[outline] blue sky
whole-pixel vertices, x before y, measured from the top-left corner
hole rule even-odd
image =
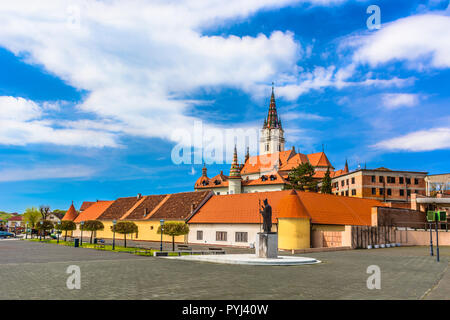
[[[166,1],[79,1],[76,6],[70,1],[45,0],[38,3],[27,1],[0,4],[0,173],[0,211],[23,212],[27,207],[48,204],[54,209],[67,209],[72,200],[78,206],[85,200],[107,199],[144,194],[190,191],[201,172],[201,164],[173,164],[171,151],[179,142],[173,135],[175,131],[191,132],[195,121],[202,121],[205,128],[216,129],[260,128],[267,112],[272,81],[274,81],[278,110],[284,125],[287,148],[294,146],[304,153],[321,152],[322,144],[335,169],[342,168],[347,157],[351,170],[366,163],[368,168],[383,166],[394,169],[427,171],[431,173],[449,173],[450,139],[450,16],[449,1],[363,1],[329,0],[191,1],[177,1],[175,6]],[[366,9],[373,3],[381,8],[381,29],[368,31]],[[222,170],[227,174],[230,164],[214,164],[207,167],[210,177]],[[241,158],[245,147],[238,145]]]

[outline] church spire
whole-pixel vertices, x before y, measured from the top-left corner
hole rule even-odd
[[[202,177],[207,177],[207,169],[205,165],[205,163],[203,164],[202,173]]]
[[[265,129],[266,127],[270,129],[277,128],[281,128],[279,120],[277,113],[276,106],[274,91],[274,84],[272,81],[272,90],[271,97],[268,114],[267,119],[267,121],[265,118],[264,127]]]
[[[346,160],[344,170],[345,173],[348,173],[349,171],[347,159]]]
[[[231,164],[230,174],[229,178],[241,178],[237,155],[237,149],[235,144],[233,159],[232,166]]]

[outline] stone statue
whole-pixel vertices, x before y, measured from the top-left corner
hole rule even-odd
[[[271,232],[272,222],[272,209],[270,205],[268,204],[268,200],[266,199],[264,199],[263,204],[264,202],[264,206],[261,206],[260,213],[262,215],[263,219],[263,230],[265,233],[269,233]]]

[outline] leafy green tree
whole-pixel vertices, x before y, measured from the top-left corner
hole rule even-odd
[[[26,209],[24,214],[23,216],[23,220],[24,222],[29,224],[29,225],[33,230],[36,226],[37,222],[41,219],[41,215],[40,211],[36,208],[35,207],[31,207]]]
[[[330,175],[330,171],[329,166],[322,181],[321,188],[321,193],[327,194],[331,194],[332,192],[332,181]]]
[[[111,230],[124,235],[124,247],[126,247],[126,235],[129,234],[138,233],[138,229],[137,225],[133,222],[125,221],[119,221],[115,226],[111,226]]]
[[[159,227],[157,231],[158,234],[161,234],[161,230],[163,227],[163,234],[169,235],[172,236],[172,248],[174,252],[175,250],[175,245],[174,240],[175,236],[185,235],[189,233],[189,227],[186,223],[182,222],[168,222],[163,225],[164,226],[159,226]]]
[[[70,231],[76,230],[76,224],[72,221],[65,220],[60,223],[61,224],[56,224],[55,228],[58,230],[63,231],[65,231],[64,241],[67,241],[67,232]]]
[[[90,239],[90,243],[92,244],[93,235],[96,231],[105,229],[104,228],[104,226],[102,222],[97,220],[87,220],[89,221],[85,221],[83,226],[80,225],[80,229],[81,229],[84,231],[89,231],[91,232]]]
[[[36,229],[45,237],[46,232],[48,232],[54,228],[54,224],[50,221],[46,220],[40,220],[36,225]]]
[[[301,190],[310,189],[316,189],[317,183],[313,178],[315,171],[314,167],[308,162],[301,164],[292,170],[288,175],[289,185],[286,186],[286,189],[297,189]]]

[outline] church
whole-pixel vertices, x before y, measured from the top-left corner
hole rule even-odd
[[[202,167],[202,175],[195,183],[194,189],[197,191],[204,190],[211,190],[217,195],[275,191],[283,190],[288,183],[288,174],[295,168],[301,164],[308,162],[314,167],[315,171],[314,178],[321,181],[329,167],[331,178],[336,177],[349,172],[347,162],[344,169],[335,171],[335,169],[323,151],[315,153],[307,154],[296,152],[295,148],[285,150],[285,143],[284,132],[280,118],[277,112],[274,90],[272,85],[272,91],[268,113],[265,119],[261,130],[259,144],[259,155],[254,156],[250,156],[248,149],[243,163],[239,163],[236,147],[235,146],[233,159],[230,170],[229,175],[225,175],[222,171],[211,178],[208,177],[206,166]]]

